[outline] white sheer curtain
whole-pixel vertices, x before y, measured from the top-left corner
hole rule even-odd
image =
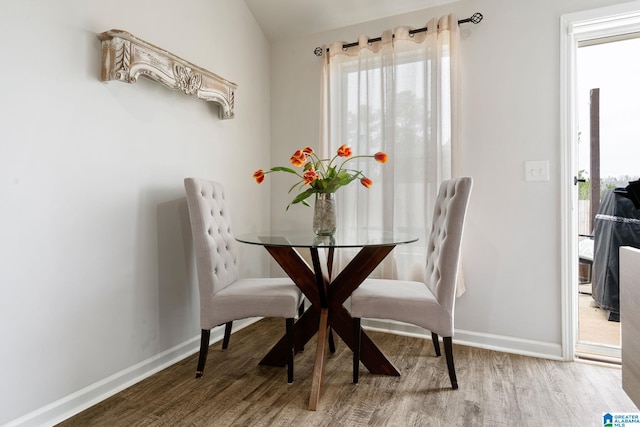
[[[420,239],[417,243],[398,246],[374,273],[377,277],[423,280],[427,236],[430,226],[433,206],[440,182],[458,173],[455,161],[459,135],[459,58],[459,32],[456,16],[449,15],[427,22],[427,31],[410,35],[408,26],[383,32],[381,41],[368,44],[368,36],[360,36],[358,46],[343,49],[344,42],[331,43],[324,62],[322,92],[323,96],[322,149],[327,156],[343,144],[351,145],[354,155],[371,154],[382,151],[389,155],[389,161],[383,165],[368,159],[355,159],[350,166],[363,171],[374,183],[370,190],[353,184],[336,192],[339,229],[372,228],[379,227],[418,231]],[[339,265],[352,254],[345,254],[344,259],[336,259]]]

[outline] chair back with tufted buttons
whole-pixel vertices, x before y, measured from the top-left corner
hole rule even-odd
[[[231,228],[230,213],[225,201],[223,186],[219,183],[195,178],[185,178],[184,182],[186,193],[196,257],[196,265],[202,302],[207,301],[214,295],[236,281],[239,277],[235,247],[236,243]]]
[[[473,181],[471,177],[463,177],[443,182],[440,187],[435,204],[431,230],[428,241],[425,275],[425,282],[435,296],[441,307],[449,313],[453,313],[456,291],[456,287],[464,221]]]

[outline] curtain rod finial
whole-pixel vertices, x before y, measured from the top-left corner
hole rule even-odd
[[[318,57],[324,56],[323,55],[323,49],[320,47],[316,47],[314,50],[314,54]]]
[[[477,12],[473,14],[470,19],[473,24],[477,24],[483,20],[483,16],[481,13]]]
[[[458,24],[466,23],[470,22],[474,24],[478,24],[479,23],[483,20],[483,16],[481,13],[477,12],[470,17],[462,20],[458,20]]]

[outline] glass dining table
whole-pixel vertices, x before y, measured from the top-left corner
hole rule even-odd
[[[299,352],[314,335],[318,334],[314,369],[309,406],[309,410],[316,410],[322,391],[330,330],[334,331],[353,351],[354,335],[352,317],[343,304],[352,293],[397,245],[418,241],[417,233],[401,232],[379,229],[355,229],[336,232],[333,236],[317,236],[311,231],[283,231],[245,234],[235,237],[241,243],[263,246],[304,294],[311,305],[294,325],[294,351]],[[361,361],[370,372],[376,374],[399,376],[399,372],[367,335],[361,331]],[[260,365],[286,366],[286,340],[283,336],[261,361]],[[336,249],[356,248],[357,252],[340,272],[334,272],[334,254]],[[307,248],[311,256],[311,267],[298,250]]]

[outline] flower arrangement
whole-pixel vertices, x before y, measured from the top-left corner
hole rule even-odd
[[[374,183],[359,170],[349,169],[345,167],[348,162],[357,158],[372,158],[381,163],[386,163],[388,155],[382,152],[371,155],[352,156],[352,149],[346,145],[342,145],[331,159],[320,159],[311,147],[307,147],[296,151],[289,160],[292,165],[303,168],[301,173],[289,167],[276,166],[267,171],[260,169],[254,172],[253,176],[258,184],[263,182],[267,174],[280,171],[294,174],[301,179],[290,188],[289,193],[296,189],[300,192],[297,195],[287,207],[300,203],[310,206],[306,199],[313,194],[324,193],[333,193],[341,187],[346,185],[359,178],[362,185],[369,189]]]

